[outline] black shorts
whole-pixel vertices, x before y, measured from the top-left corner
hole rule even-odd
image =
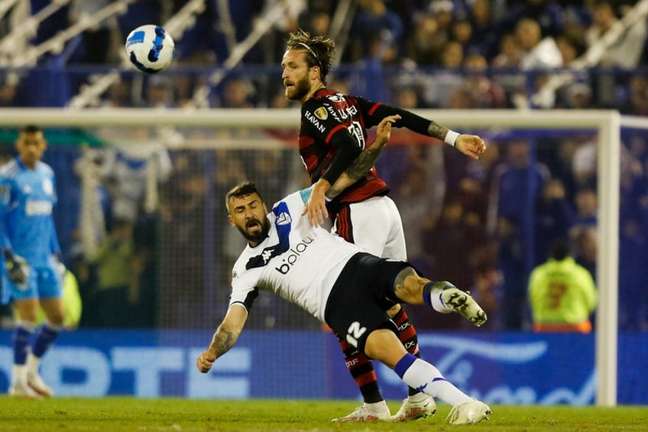
[[[367,337],[373,330],[384,328],[396,330],[395,325],[386,312],[394,303],[388,298],[393,296],[393,288],[394,280],[401,270],[410,266],[407,262],[399,261],[390,261],[365,253],[357,253],[348,261],[334,285],[327,301],[325,312],[325,320],[340,339],[345,340],[352,346],[364,353],[364,347]]]

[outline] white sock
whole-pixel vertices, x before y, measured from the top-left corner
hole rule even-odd
[[[454,406],[473,400],[445,379],[436,367],[408,353],[398,362],[394,369],[406,384],[446,403]]]
[[[437,312],[445,314],[453,312],[451,308],[445,305],[441,297],[443,290],[437,287],[435,282],[430,282],[423,288],[423,299],[425,303],[433,308]]]
[[[40,358],[34,356],[30,351],[27,358],[26,367],[27,365],[27,373],[30,374],[37,374],[38,372],[40,362]]]
[[[26,384],[27,380],[27,369],[26,365],[18,365],[14,364],[12,370],[12,385],[15,385],[17,383]]]

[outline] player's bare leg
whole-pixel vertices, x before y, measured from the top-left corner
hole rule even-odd
[[[14,355],[14,359],[9,390],[9,395],[13,397],[19,397],[32,399],[41,397],[37,393],[32,390],[28,383],[27,374],[27,357],[29,349],[29,344],[34,332],[38,303],[36,299],[32,298],[15,300],[13,305],[18,319],[16,325],[13,343]]]
[[[409,421],[430,416],[436,414],[436,405],[433,398],[424,393],[410,387],[408,390],[408,397],[404,399],[397,412],[391,418],[392,421]],[[407,314],[404,307],[397,302],[393,307],[387,310],[387,314],[395,323],[398,329],[398,337],[407,351],[415,356],[419,357],[419,349],[416,331]]]
[[[478,327],[482,325],[486,322],[487,318],[486,314],[476,301],[471,297],[469,293],[462,291],[451,283],[446,281],[441,281],[433,282],[426,278],[421,277],[410,267],[404,269],[398,274],[394,283],[394,293],[401,300],[410,304],[426,304],[434,308],[437,312],[444,313],[456,312]]]
[[[54,342],[62,328],[64,320],[63,304],[61,297],[41,299],[40,304],[47,318],[47,323],[42,326],[33,344],[32,349],[27,358],[27,378],[29,386],[42,397],[50,397],[54,394],[52,389],[43,380],[39,373],[39,367],[41,359]]]
[[[407,385],[416,388],[433,397],[441,400],[453,406],[448,419],[450,424],[463,424],[476,423],[488,418],[492,411],[487,405],[482,402],[469,397],[445,379],[438,369],[429,363],[415,357],[406,351],[392,330],[380,329],[370,333],[366,340],[364,351],[371,358],[379,360],[396,372]]]

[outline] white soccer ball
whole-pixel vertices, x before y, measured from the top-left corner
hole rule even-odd
[[[144,25],[135,29],[128,35],[125,46],[130,61],[140,70],[147,73],[156,73],[168,67],[171,63],[173,59],[174,49],[174,41],[168,33],[163,27],[154,25]]]

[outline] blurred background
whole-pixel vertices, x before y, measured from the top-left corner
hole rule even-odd
[[[473,0],[257,0],[56,0],[1,0],[0,5],[0,107],[119,108],[295,108],[284,98],[279,65],[288,32],[299,28],[334,38],[338,54],[328,84],[333,89],[406,108],[493,109],[613,109],[632,116],[648,116],[648,55],[645,1]],[[211,331],[227,309],[231,266],[245,244],[227,224],[222,194],[244,178],[257,182],[269,203],[308,184],[296,148],[297,130],[154,128],[47,129],[49,148],[44,158],[56,172],[59,201],[54,213],[66,265],[75,278],[82,304],[77,336],[69,335],[72,345],[82,345],[84,330],[111,329],[104,340],[119,339],[119,330],[140,329],[143,340],[176,346],[187,330]],[[402,215],[410,261],[434,279],[447,279],[472,292],[489,315],[486,339],[542,349],[531,335],[534,320],[528,292],[530,272],[549,258],[552,243],[564,239],[574,260],[596,276],[597,173],[596,130],[504,129],[475,130],[488,141],[488,152],[478,161],[469,160],[440,142],[398,130],[377,165]],[[185,380],[160,378],[156,395],[180,394],[232,397],[356,397],[350,378],[338,390],[330,381],[343,363],[332,339],[311,317],[267,292],[259,297],[248,322],[250,350],[232,360],[231,393],[191,393]],[[632,339],[626,358],[644,359],[648,320],[648,130],[622,130],[619,280],[619,331]],[[258,342],[268,330],[273,346],[292,347],[281,336],[297,332],[306,339],[316,333],[319,346],[305,351],[330,359],[321,364],[323,393],[301,393],[290,384],[297,378],[280,376],[263,391],[235,384],[253,368],[239,369],[272,350],[270,342]],[[132,28],[149,23],[162,23],[176,40],[176,60],[170,71],[147,76],[128,66],[123,57],[123,42]],[[410,314],[434,360],[466,349],[460,336],[471,327],[460,319],[410,307]],[[572,397],[547,402],[588,403],[593,402],[593,336],[575,340],[542,339],[569,357],[580,346],[576,361],[586,366],[571,386]],[[537,376],[531,385],[522,379],[492,397],[508,403],[537,403],[546,392]],[[620,378],[620,401],[627,403],[648,403],[640,377]],[[58,384],[72,393],[101,395],[100,390],[78,390],[82,378],[56,368]],[[454,379],[472,386],[474,358],[446,366]],[[114,376],[103,392],[151,395],[123,377]],[[16,129],[0,129],[1,160],[12,158]],[[495,391],[507,375],[503,368],[492,381],[474,383],[477,392]],[[553,365],[567,376],[574,364],[555,358]],[[2,327],[11,328],[13,320],[10,308],[3,308]],[[517,384],[533,386],[538,397],[514,391]],[[191,336],[195,346],[208,343],[208,333]],[[112,365],[109,341],[97,348]],[[517,361],[495,358],[514,368],[531,359]],[[441,330],[441,338],[424,336]]]

